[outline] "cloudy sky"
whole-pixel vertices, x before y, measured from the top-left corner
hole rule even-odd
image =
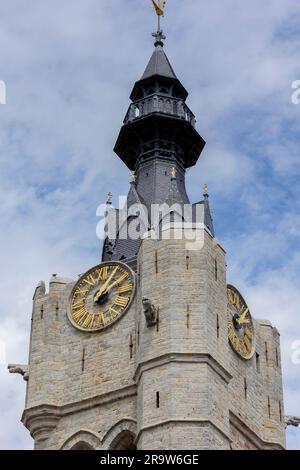
[[[73,278],[99,261],[101,244],[96,235],[96,208],[110,190],[115,196],[128,193],[129,172],[114,154],[112,149],[128,105],[128,97],[134,81],[140,77],[152,51],[151,33],[156,26],[150,0],[0,0],[0,77],[7,85],[7,105],[0,105],[0,218],[2,227],[0,233],[1,296],[0,315],[0,345],[7,347],[4,362],[27,363],[32,294],[39,279],[48,281],[53,273]],[[187,175],[189,197],[194,201],[201,197],[203,183],[209,184],[216,233],[228,251],[228,280],[241,289],[255,317],[270,319],[281,331],[286,413],[300,415],[300,365],[292,362],[293,343],[300,340],[299,308],[300,304],[300,188],[299,141],[300,107],[291,103],[291,83],[300,77],[299,43],[300,39],[300,3],[292,0],[169,0],[164,26],[167,36],[166,51],[179,77],[190,92],[188,104],[197,116],[197,127],[208,144],[197,166]],[[6,364],[0,364],[0,449],[32,449],[32,442],[28,431],[19,423],[24,403],[25,385],[20,376],[7,374]],[[300,429],[288,431],[289,448],[300,449]]]

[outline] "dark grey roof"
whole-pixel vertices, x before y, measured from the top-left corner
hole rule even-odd
[[[175,204],[179,204],[183,206],[184,205],[184,201],[182,195],[182,194],[178,187],[176,178],[171,178],[169,190],[169,192],[166,200],[166,204],[168,204],[170,208]]]
[[[163,46],[157,45],[152,55],[143,75],[141,79],[142,80],[146,79],[155,75],[157,75],[170,78],[177,79],[176,75],[162,47]]]

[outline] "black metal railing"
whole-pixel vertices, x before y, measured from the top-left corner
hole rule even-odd
[[[137,101],[131,104],[125,117],[124,122],[126,124],[149,114],[156,113],[166,114],[175,117],[177,117],[188,121],[194,128],[196,123],[195,116],[188,107],[183,100],[176,98],[159,94],[153,94]]]

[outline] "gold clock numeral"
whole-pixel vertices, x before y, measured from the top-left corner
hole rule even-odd
[[[94,316],[90,313],[89,312],[85,319],[83,323],[82,324],[83,327],[86,328],[91,328],[93,324],[94,320]]]
[[[86,307],[82,307],[82,308],[78,310],[75,312],[73,312],[73,317],[76,322],[79,322],[86,313]]]
[[[112,307],[109,309],[110,319],[113,320],[119,316],[120,312],[116,310]]]
[[[251,352],[252,346],[252,344],[248,337],[245,334],[244,339],[244,343],[248,352]]]
[[[82,326],[86,319],[86,318],[89,314],[89,312],[85,310],[85,312],[82,316],[77,322],[80,326]]]
[[[240,307],[240,301],[239,297],[236,292],[234,292],[231,290],[229,290],[228,293],[228,297],[229,303],[235,306],[239,309]]]
[[[106,281],[108,277],[108,267],[106,266],[98,270],[98,276],[96,280],[97,282],[102,281]]]
[[[130,283],[126,284],[125,285],[120,287],[118,291],[119,294],[125,293],[131,291],[132,291],[133,287],[134,286]]]
[[[85,298],[80,298],[82,299],[76,300],[77,301],[73,302],[72,307],[73,309],[77,309],[80,308],[85,305]]]
[[[90,289],[85,289],[77,288],[74,293],[75,298],[76,297],[78,296],[85,295],[89,290]]]
[[[105,320],[104,313],[102,312],[100,312],[96,321],[96,327],[104,327],[105,325]]]
[[[236,349],[239,349],[239,341],[235,335],[233,338],[233,343]]]
[[[93,287],[95,286],[96,282],[96,281],[93,276],[94,275],[90,274],[82,281],[89,285]]]
[[[129,295],[128,297],[124,297],[118,296],[115,301],[115,305],[123,307],[126,307],[127,303],[128,305],[129,299]]]
[[[248,328],[245,328],[245,335],[251,340],[253,336],[253,335],[252,331]]]

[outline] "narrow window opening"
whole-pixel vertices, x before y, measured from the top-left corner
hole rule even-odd
[[[156,250],[155,252],[155,271],[157,275],[158,273],[158,255]]]
[[[259,374],[260,372],[260,356],[257,352],[256,354],[256,369]]]
[[[268,350],[268,344],[269,343],[265,342],[265,353],[266,363],[268,363],[268,355],[269,357]]]
[[[189,270],[190,259],[189,255],[186,255],[186,269]]]
[[[158,392],[156,392],[156,408],[160,408],[160,393]]]
[[[138,323],[137,332],[137,343],[139,346],[140,340],[140,323]]]
[[[246,400],[247,398],[247,394],[248,390],[247,385],[247,380],[248,379],[244,378],[244,396]]]
[[[220,335],[220,325],[219,320],[219,316],[217,313],[217,339],[219,339]]]
[[[130,334],[129,347],[130,355],[130,359],[132,359],[133,355],[133,341],[132,334]]]
[[[218,278],[218,264],[216,258],[215,260],[215,279],[217,282]]]
[[[57,301],[56,306],[56,319],[58,317],[59,311],[59,304]]]
[[[159,308],[157,308],[156,321],[156,331],[159,332],[160,318],[160,312]]]
[[[276,366],[279,367],[279,356],[278,349],[276,346],[276,352],[275,350],[276,356]]]
[[[190,327],[190,307],[188,303],[187,306],[187,311],[186,315],[187,325],[187,329],[191,328]]]
[[[44,313],[44,308],[42,304],[41,306],[40,315],[41,319],[43,319]]]
[[[140,286],[141,278],[141,266],[139,262],[138,266],[137,279],[138,286]]]
[[[270,398],[268,395],[268,417],[271,418],[271,405]]]
[[[81,366],[82,372],[84,371],[85,365],[85,348],[83,348],[82,351]]]
[[[279,414],[280,422],[282,422],[282,405],[280,400],[279,402]]]

